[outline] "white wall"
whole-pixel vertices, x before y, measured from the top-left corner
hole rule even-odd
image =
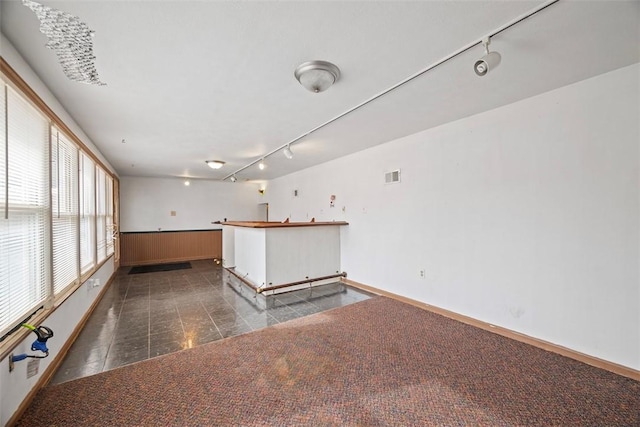
[[[13,415],[32,388],[36,386],[37,382],[50,364],[58,357],[61,349],[70,336],[82,317],[89,309],[111,276],[114,270],[113,256],[91,277],[100,280],[101,287],[88,288],[84,285],[74,293],[45,320],[42,324],[53,330],[54,336],[46,342],[49,349],[49,357],[40,360],[38,375],[27,379],[27,366],[29,359],[21,361],[15,363],[15,368],[13,372],[9,372],[9,358],[1,359],[0,364],[0,393],[1,397],[0,414],[0,425],[6,425],[9,419]],[[31,345],[36,339],[35,334],[31,333],[14,349],[13,353],[18,354],[24,353],[31,354],[39,354],[30,350]]]
[[[258,192],[258,184],[225,182],[202,180],[190,180],[190,186],[184,186],[184,179],[170,178],[120,177],[121,232],[139,231],[217,229],[222,227],[211,223],[226,218],[230,220],[257,220],[259,216],[258,204],[262,202],[262,197]],[[176,215],[171,217],[171,211],[175,211]]]
[[[637,64],[504,107],[435,128],[269,182],[265,195],[273,218],[347,220],[351,225],[342,228],[342,267],[353,280],[504,327],[628,367],[640,370],[640,237],[639,178],[640,68]],[[401,168],[400,184],[384,185],[383,173]],[[336,207],[329,208],[329,197],[336,194]],[[419,277],[420,269],[427,270],[425,279]],[[293,198],[292,190],[299,189],[299,197]]]
[[[50,357],[41,360],[38,374],[30,379],[26,378],[27,359],[16,363],[16,369],[9,374],[8,358],[0,360],[0,425],[5,425],[17,410],[19,406],[35,385],[47,368],[58,355],[60,350],[82,318],[96,299],[103,287],[87,288],[86,283],[52,313],[43,324],[54,330],[54,337],[49,340],[47,344],[50,350]],[[8,41],[2,35],[0,39],[1,55],[11,66],[83,142],[90,149],[99,157],[110,170],[114,170],[95,147],[91,140],[84,134],[42,82]],[[90,277],[100,279],[100,283],[104,285],[114,273],[113,257]],[[30,353],[30,347],[35,338],[35,334],[30,334],[15,348],[14,353]]]

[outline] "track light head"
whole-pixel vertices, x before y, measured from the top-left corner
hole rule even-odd
[[[292,159],[293,157],[293,153],[291,150],[289,145],[288,145],[284,148],[283,153],[287,159]]]
[[[264,170],[266,167],[266,165],[263,158],[259,163],[258,166],[260,170]]]
[[[237,177],[234,175],[233,174],[230,178],[230,181],[235,183],[237,181]]]
[[[501,60],[501,55],[497,52],[490,52],[489,50],[490,38],[483,39],[483,45],[484,45],[486,54],[481,58],[475,62],[474,67],[474,71],[478,76],[482,76],[486,75],[489,71],[495,68],[500,64]]]

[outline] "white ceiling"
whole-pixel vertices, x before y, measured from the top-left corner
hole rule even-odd
[[[295,2],[149,1],[40,1],[46,5],[78,16],[96,32],[94,43],[97,71],[107,86],[91,86],[67,80],[52,50],[47,49],[35,14],[16,0],[1,0],[1,30],[122,176],[162,176],[220,179],[464,47],[479,41],[485,36],[545,2],[537,1],[299,1]],[[264,172],[253,166],[238,174],[239,179],[270,179],[435,126],[513,102],[640,61],[640,1],[573,1],[563,0],[494,36],[490,49],[501,52],[502,64],[482,79],[474,74],[472,65],[484,52],[479,44],[425,74],[300,140],[292,148],[295,158],[289,161],[279,152],[268,158]],[[314,59],[328,60],[341,68],[342,78],[327,91],[316,95],[303,89],[292,76],[296,65]],[[220,171],[213,171],[203,161],[216,158],[228,162]]]

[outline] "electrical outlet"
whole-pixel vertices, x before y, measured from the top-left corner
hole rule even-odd
[[[425,279],[426,277],[426,273],[424,269],[420,269],[419,272],[419,276],[421,279]]]
[[[98,278],[92,278],[94,279],[89,279],[86,283],[86,287],[88,292],[92,292],[90,291],[95,288],[100,286],[100,279]]]
[[[27,363],[27,379],[32,377],[38,374],[39,371],[40,359],[30,359]]]

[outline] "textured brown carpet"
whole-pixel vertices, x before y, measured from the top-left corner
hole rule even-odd
[[[285,323],[252,333],[212,343],[66,383],[48,387],[40,392],[20,422],[21,426],[221,426],[227,425],[260,426],[310,425],[314,426],[545,425],[640,426],[640,383],[383,297],[376,298]]]

